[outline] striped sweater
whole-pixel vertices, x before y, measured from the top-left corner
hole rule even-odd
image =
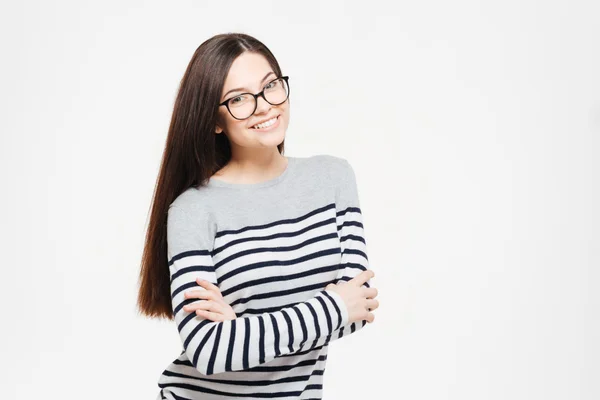
[[[275,178],[254,184],[235,184],[211,178],[205,186],[190,188],[176,198],[169,207],[167,225],[167,241],[173,313],[182,344],[182,353],[159,375],[157,400],[210,399],[322,399],[324,374],[329,343],[357,331],[366,325],[366,321],[348,323],[348,311],[343,300],[337,293],[323,289],[327,284],[350,279],[369,267],[355,175],[351,165],[343,158],[323,154],[309,157],[287,157],[288,163],[284,172]],[[195,281],[199,277],[217,285],[226,301],[236,313],[237,319],[214,323],[182,308],[200,299],[184,299],[184,293],[192,288],[203,290]]]

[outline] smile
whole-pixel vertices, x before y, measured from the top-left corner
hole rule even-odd
[[[268,131],[275,128],[279,125],[279,116],[276,117],[262,123],[256,125],[251,128],[251,129],[261,131]]]

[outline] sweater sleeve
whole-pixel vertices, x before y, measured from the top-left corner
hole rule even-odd
[[[336,205],[336,214],[338,234],[341,245],[341,267],[337,277],[338,281],[348,281],[363,271],[370,269],[367,253],[366,240],[355,174],[351,165],[346,159],[342,159],[343,168],[342,177],[337,188]],[[362,328],[368,323],[365,319],[347,325],[343,325],[332,334],[333,338],[337,339],[348,335]],[[371,280],[369,280],[362,286],[370,287]]]
[[[341,158],[341,169],[340,174],[336,176],[336,193],[335,197],[337,229],[341,248],[341,261],[336,283],[340,281],[348,281],[366,269],[371,269],[367,255],[366,241],[355,174],[349,162]],[[327,335],[305,345],[304,347],[298,349],[296,353],[300,353],[314,349],[351,334],[359,330],[367,324],[366,320],[346,324],[341,324]],[[362,286],[370,287],[371,279]]]
[[[316,342],[333,334],[336,329],[347,324],[348,312],[344,301],[337,293],[323,289],[310,299],[276,311],[219,322],[215,322],[184,310],[183,306],[199,299],[184,299],[184,293],[193,288],[205,290],[197,284],[196,279],[200,278],[218,285],[211,253],[213,246],[215,229],[207,213],[189,212],[187,208],[171,205],[168,212],[167,225],[167,251],[173,314],[185,353],[195,369],[205,376],[228,371],[248,370],[253,367],[270,361],[277,357],[297,352],[307,344]]]

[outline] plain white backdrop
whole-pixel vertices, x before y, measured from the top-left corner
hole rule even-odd
[[[137,281],[149,207],[178,84],[195,49],[213,34],[237,31],[254,35],[271,49],[290,78],[291,119],[286,139],[286,155],[299,156],[326,153],[348,158],[356,172],[370,258],[381,303],[372,326],[331,345],[325,377],[325,399],[496,400],[600,399],[600,72],[600,4],[594,1],[423,1],[417,2],[357,1],[224,1],[120,1],[3,2],[0,8],[1,86],[1,284],[2,328],[0,332],[2,399],[155,399],[159,374],[180,353],[181,343],[174,323],[143,318],[136,311]]]

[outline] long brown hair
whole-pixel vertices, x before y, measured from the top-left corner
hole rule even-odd
[[[192,186],[198,187],[206,184],[207,179],[224,166],[231,158],[231,148],[225,134],[214,134],[218,116],[218,105],[226,78],[233,61],[241,54],[248,51],[263,55],[278,76],[282,76],[279,64],[269,49],[262,43],[253,37],[242,33],[225,33],[216,35],[205,41],[196,49],[181,81],[174,105],[170,124],[150,210],[150,217],[142,255],[137,304],[140,312],[146,316],[173,319],[170,289],[170,276],[167,257],[166,226],[169,206],[179,195]],[[284,147],[283,141],[278,147],[279,152],[283,155]]]

